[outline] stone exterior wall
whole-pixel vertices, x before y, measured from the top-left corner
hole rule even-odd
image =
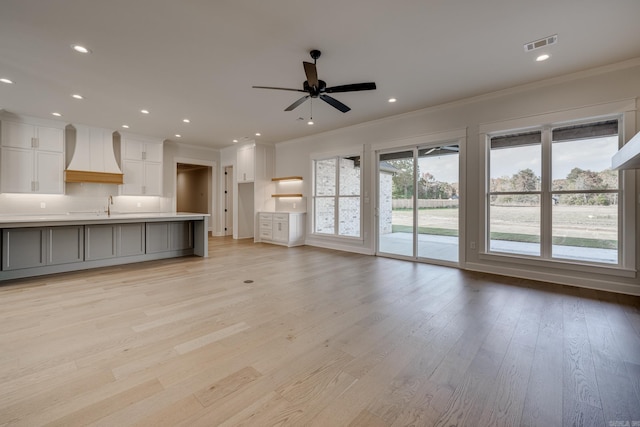
[[[339,209],[338,235],[360,237],[360,194],[361,188],[360,167],[353,159],[339,158],[340,187],[338,196],[352,196],[350,197],[338,197]],[[336,159],[316,160],[315,169],[316,189],[315,196],[334,196],[336,189]],[[315,233],[333,234],[336,232],[335,225],[335,213],[334,198],[315,197]]]
[[[379,235],[392,233],[392,204],[393,200],[392,196],[393,184],[392,182],[393,174],[382,171],[381,170],[379,178]]]

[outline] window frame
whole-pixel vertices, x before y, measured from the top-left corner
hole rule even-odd
[[[635,277],[636,270],[635,175],[635,171],[619,171],[618,191],[619,196],[618,213],[618,264],[603,263],[551,257],[552,218],[552,206],[549,206],[551,194],[556,192],[551,189],[551,140],[552,130],[560,127],[584,124],[614,119],[618,119],[618,150],[635,134],[635,100],[625,100],[610,103],[485,124],[480,124],[480,141],[484,143],[484,155],[480,156],[482,176],[481,185],[481,204],[479,258],[490,261],[503,261],[546,268],[558,268],[583,272],[602,273],[625,277]],[[542,185],[540,189],[541,199],[540,256],[530,256],[489,250],[490,157],[492,137],[536,130],[542,130],[542,144],[548,144],[548,149],[542,151],[542,176],[548,176],[548,185]]]
[[[347,152],[336,153],[312,156],[311,160],[312,170],[312,200],[311,204],[312,216],[312,225],[311,234],[315,236],[361,241],[363,241],[363,199],[362,195],[363,191],[364,173],[364,159],[363,152],[358,152],[351,150]],[[357,195],[340,195],[340,160],[348,157],[360,157],[360,167],[359,190]],[[359,198],[359,219],[358,236],[340,235],[340,198]],[[317,187],[316,166],[318,161],[329,160],[332,159],[336,160],[334,194],[330,196],[317,196]],[[334,233],[324,233],[316,231],[317,217],[316,201],[319,199],[334,199]]]

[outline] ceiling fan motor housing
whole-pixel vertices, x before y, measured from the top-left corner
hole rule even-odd
[[[319,86],[316,88],[309,85],[308,81],[303,82],[303,89],[310,94],[311,97],[316,98],[326,89],[326,82],[322,80],[318,80]]]

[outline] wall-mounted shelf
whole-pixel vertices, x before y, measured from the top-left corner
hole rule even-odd
[[[294,193],[290,194],[273,194],[272,197],[276,198],[281,197],[279,198],[286,197],[302,197],[304,196],[300,193]]]
[[[275,177],[270,180],[275,181],[301,181],[304,179],[300,176],[289,176],[287,177]]]

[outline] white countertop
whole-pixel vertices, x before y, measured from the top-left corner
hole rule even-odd
[[[113,213],[109,216],[105,213],[85,213],[79,212],[77,213],[34,215],[0,215],[0,228],[8,228],[32,226],[67,225],[93,223],[141,222],[146,221],[179,220],[201,220],[205,217],[209,217],[209,214],[195,213],[152,213]]]

